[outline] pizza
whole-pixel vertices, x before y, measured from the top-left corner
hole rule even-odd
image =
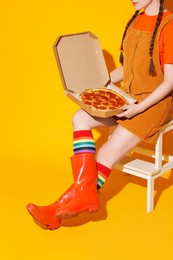
[[[126,104],[127,104],[127,102],[125,98],[121,95],[114,91],[110,89],[102,88],[98,88],[96,89],[88,89],[81,93],[80,96],[80,100],[86,105],[93,108],[93,109],[102,110],[114,110],[119,108]]]

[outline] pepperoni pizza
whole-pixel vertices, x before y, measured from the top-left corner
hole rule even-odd
[[[114,110],[119,108],[126,104],[127,104],[127,102],[125,98],[116,92],[110,89],[104,88],[98,88],[96,89],[89,89],[80,94],[80,98],[83,102],[85,104],[94,109],[99,110]]]

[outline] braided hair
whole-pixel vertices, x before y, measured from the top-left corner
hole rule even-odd
[[[150,43],[149,52],[150,61],[149,68],[149,73],[151,76],[155,76],[156,74],[156,72],[153,60],[153,56],[154,44],[158,28],[161,22],[162,16],[163,16],[164,8],[163,3],[164,5],[164,0],[160,0],[160,4],[159,11],[156,23],[152,36]],[[126,35],[127,30],[129,27],[131,23],[136,17],[139,12],[139,10],[137,10],[127,24],[127,25],[124,32],[122,39],[121,46],[120,51],[121,49],[119,60],[122,65],[123,65],[124,60],[123,53],[123,42]]]
[[[154,44],[158,28],[161,22],[162,17],[164,10],[164,5],[163,7],[164,0],[160,0],[160,4],[159,11],[156,23],[155,28],[153,32],[150,44],[149,52],[150,62],[149,69],[149,73],[151,76],[155,76],[156,74],[155,65],[154,67],[153,58],[153,54]]]
[[[121,50],[119,58],[120,63],[123,65],[124,61],[123,50],[123,45],[124,39],[126,35],[127,30],[132,22],[136,17],[139,12],[139,10],[137,10],[127,24],[124,31],[121,43],[120,51]]]

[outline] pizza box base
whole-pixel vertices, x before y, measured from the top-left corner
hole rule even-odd
[[[80,100],[79,99],[79,94],[68,92],[70,91],[65,91],[65,94],[78,105],[88,113],[93,116],[104,118],[111,117],[111,116],[115,116],[122,112],[122,110],[121,109],[109,110],[97,110],[90,107],[86,105]],[[108,86],[106,87],[98,87],[101,88],[105,88],[113,90],[124,97],[127,100],[128,104],[132,104],[136,102],[136,100],[127,94],[118,87],[112,84],[108,84]]]

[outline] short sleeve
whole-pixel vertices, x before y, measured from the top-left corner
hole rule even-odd
[[[173,64],[173,20],[171,20],[171,21],[167,23],[163,29],[161,34],[163,50],[163,63],[166,64]]]

